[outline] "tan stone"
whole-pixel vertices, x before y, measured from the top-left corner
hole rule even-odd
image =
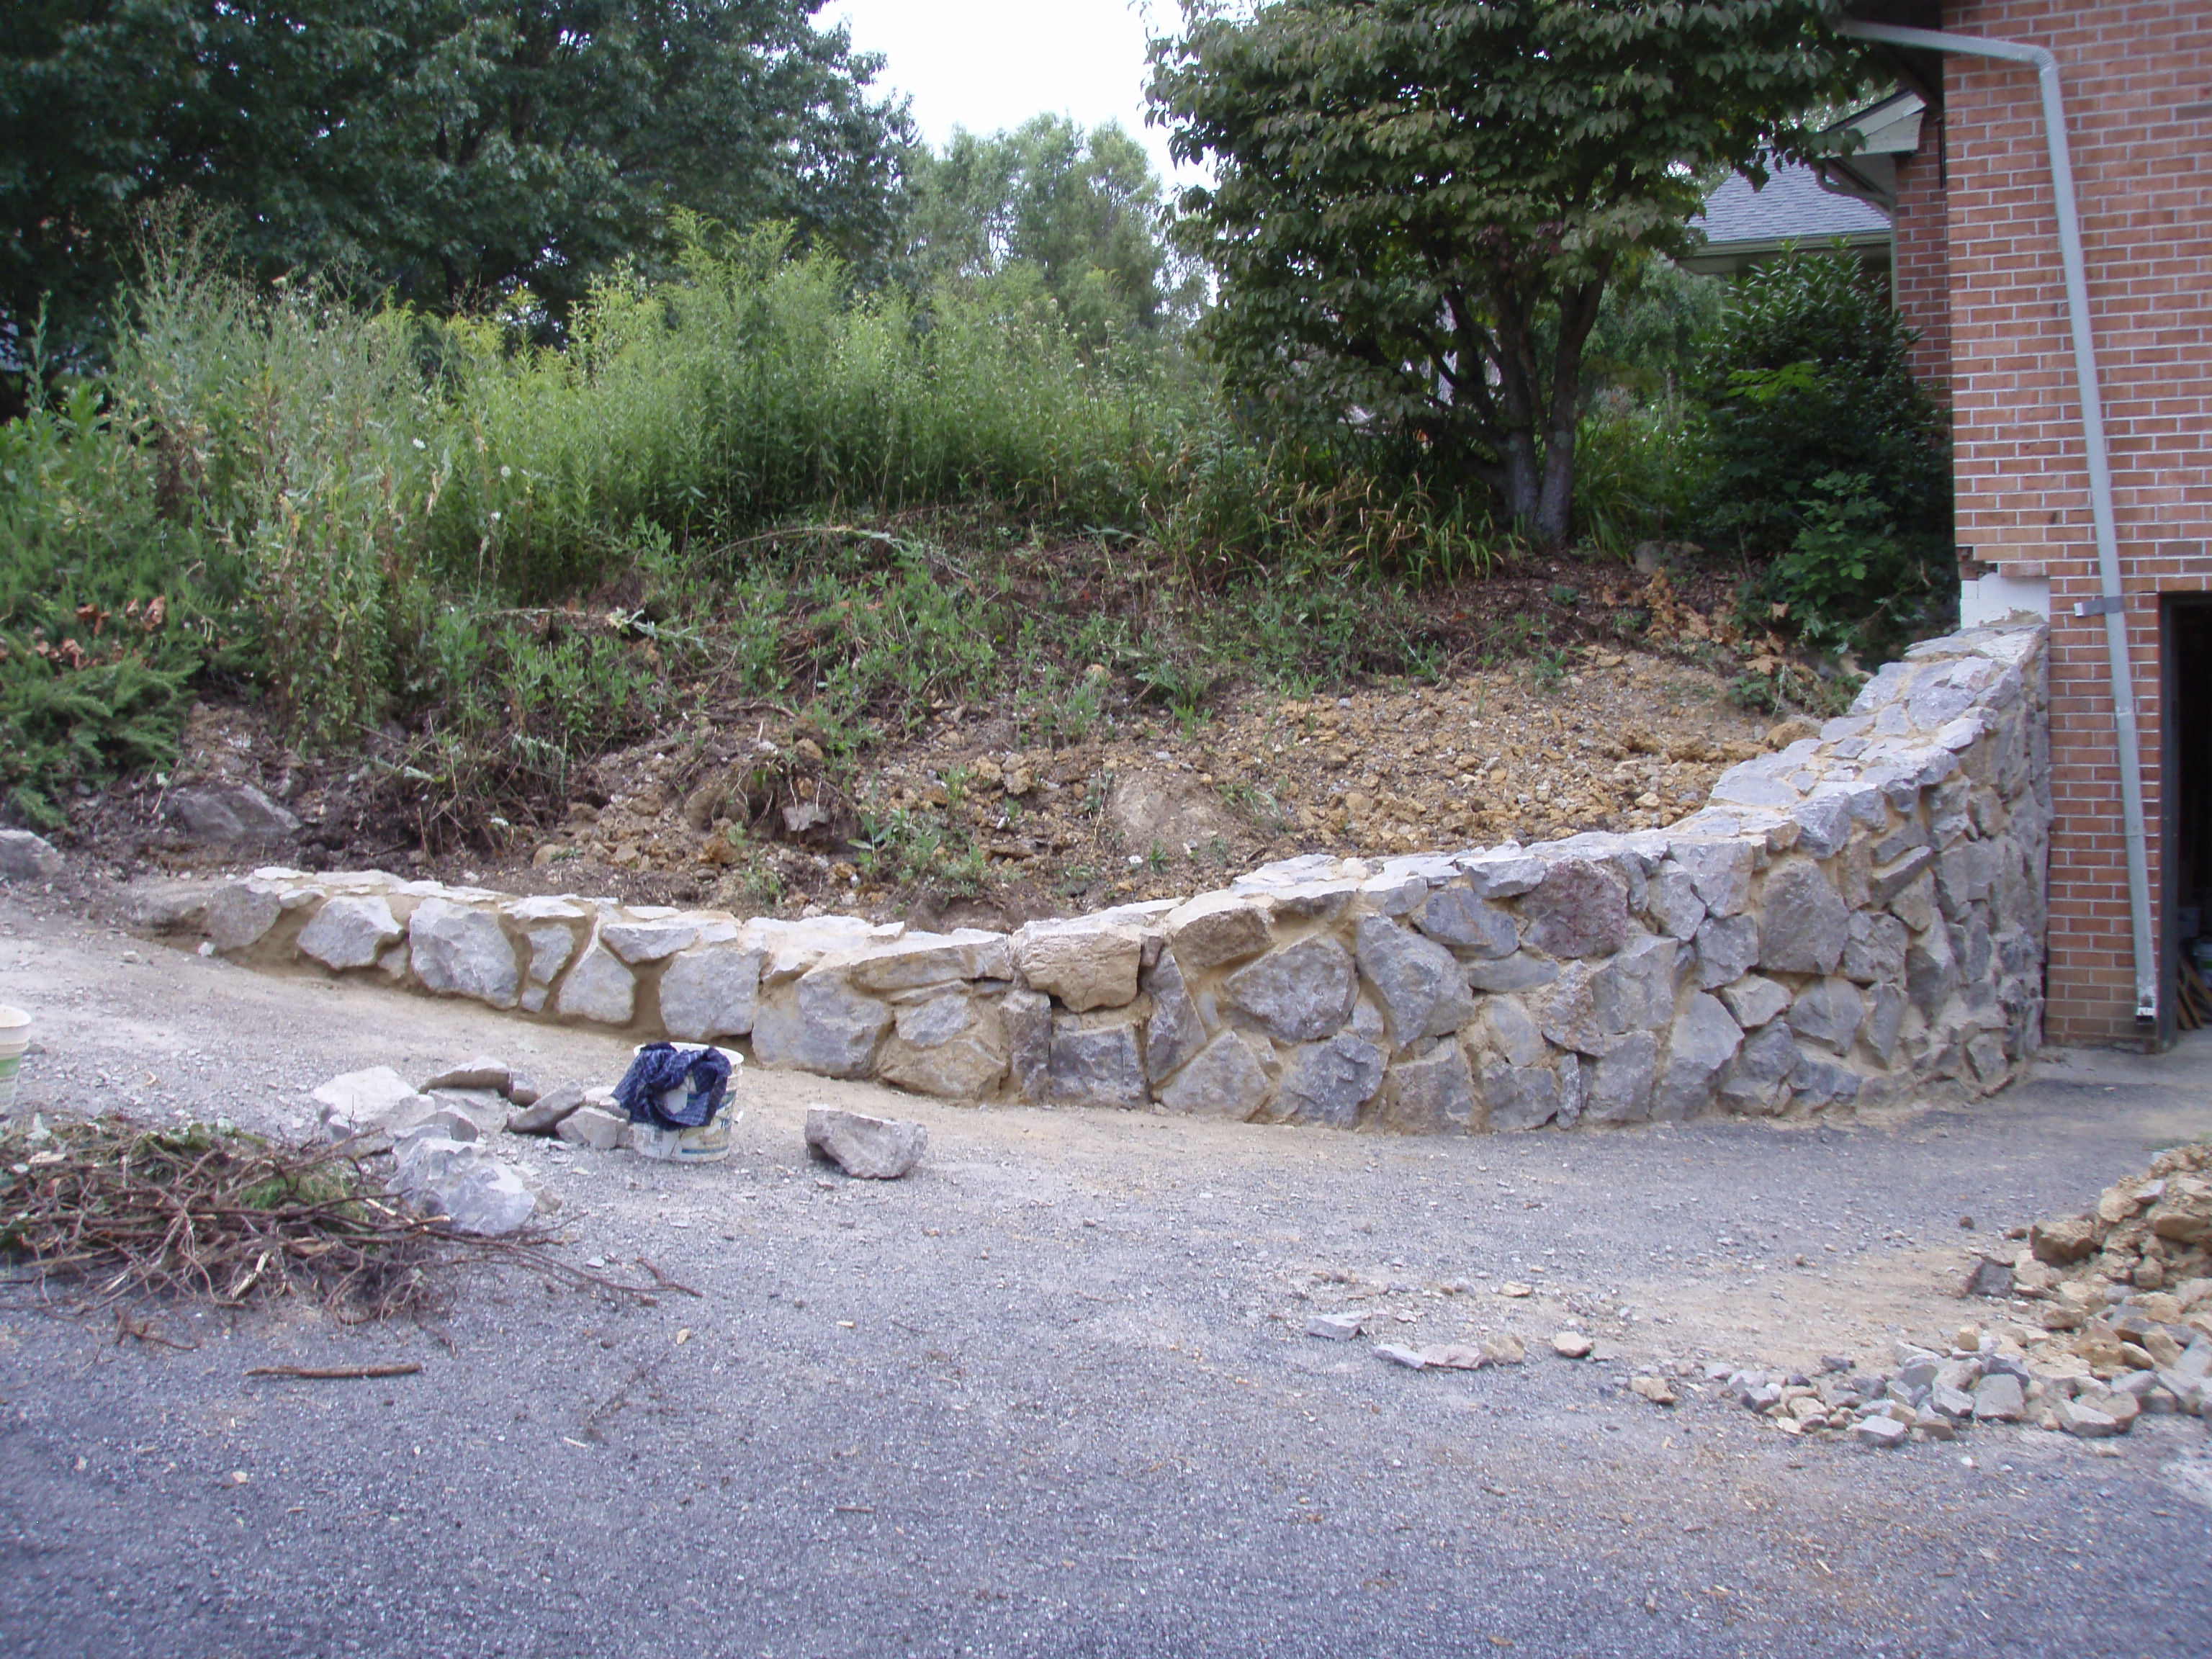
[[[1013,936],[1014,964],[1029,987],[1052,996],[1073,1012],[1125,1006],[1136,999],[1142,951],[1141,936],[1132,929],[1079,920],[1029,923]]]

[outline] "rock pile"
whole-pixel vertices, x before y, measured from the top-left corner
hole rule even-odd
[[[1868,684],[1850,716],[1722,775],[1708,807],[1667,829],[1370,861],[1312,855],[1261,867],[1219,891],[992,933],[920,933],[840,916],[787,922],[559,896],[523,899],[373,874],[328,877],[271,868],[216,893],[204,913],[209,943],[244,959],[364,975],[540,1016],[720,1042],[744,1037],[759,1064],[884,1082],[943,1097],[1158,1109],[1193,1115],[1435,1133],[1684,1118],[1711,1109],[1768,1115],[1875,1103],[1939,1079],[1993,1091],[2038,1044],[2049,788],[2041,628],[1978,630],[1921,645]]]

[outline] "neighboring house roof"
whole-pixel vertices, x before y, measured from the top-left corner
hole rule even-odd
[[[1890,240],[1889,216],[1869,202],[1826,189],[1814,167],[1784,162],[1771,166],[1766,185],[1757,191],[1742,175],[1731,175],[1709,196],[1705,211],[1691,222],[1706,233],[1706,245],[1679,262],[1687,270],[1709,276],[1733,274],[1796,243],[1810,251],[1826,251],[1840,238],[1851,250],[1887,261]]]

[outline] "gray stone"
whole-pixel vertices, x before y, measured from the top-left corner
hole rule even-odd
[[[1863,985],[1903,981],[1909,936],[1905,924],[1893,915],[1863,910],[1850,916],[1841,966],[1844,976]]]
[[[1150,1098],[1142,1064],[1137,1026],[1125,1019],[1094,1023],[1084,1018],[1062,1015],[1053,1018],[1046,1097],[1055,1105],[1138,1108],[1147,1104]]]
[[[1000,999],[1000,1019],[1008,1041],[1010,1073],[1015,1092],[1024,1101],[1041,1103],[1048,1097],[1052,1042],[1052,1012],[1050,999],[1041,993],[1012,989]]]
[[[1176,951],[1168,949],[1144,975],[1143,984],[1152,1000],[1152,1012],[1146,1031],[1146,1062],[1148,1079],[1157,1085],[1184,1065],[1205,1045],[1207,1034],[1196,1006],[1188,992]]]
[[[409,921],[410,965],[416,978],[432,993],[469,997],[503,1009],[516,1006],[520,979],[515,953],[495,915],[429,896],[418,904]]]
[[[2060,1429],[2079,1438],[2092,1439],[2112,1437],[2124,1431],[2124,1425],[2118,1416],[2084,1398],[2059,1400],[2055,1412]]]
[[[513,1233],[526,1224],[538,1209],[538,1200],[518,1175],[475,1144],[457,1141],[447,1136],[430,1134],[414,1137],[398,1148],[395,1186],[401,1197],[425,1215],[443,1215],[454,1231],[477,1236],[497,1237]]]
[[[1656,1028],[1670,1019],[1675,1006],[1674,970],[1681,947],[1674,939],[1638,933],[1613,957],[1589,975],[1592,996],[1602,1029],[1611,1034]]]
[[[1942,927],[1932,927],[1917,937],[1906,954],[1906,994],[1912,1004],[1932,1024],[1960,981],[1960,975],[1949,938]]]
[[[927,1146],[927,1129],[919,1123],[877,1117],[842,1109],[810,1107],[805,1128],[807,1146],[836,1164],[847,1175],[857,1178],[883,1180],[902,1178],[918,1164]]]
[[[1537,1065],[1545,1058],[1547,1049],[1541,1031],[1519,1000],[1508,995],[1489,999],[1484,1010],[1484,1028],[1489,1042],[1511,1066],[1524,1067]]]
[[[1719,990],[1718,996],[1736,1024],[1745,1030],[1756,1030],[1790,1009],[1793,999],[1791,992],[1782,984],[1762,976],[1750,975]]]
[[[1998,1374],[1984,1376],[1973,1389],[1972,1406],[1973,1418],[1978,1421],[2017,1422],[2026,1412],[2025,1391],[2018,1376]]]
[[[1712,1101],[1717,1078],[1742,1046],[1741,1032],[1728,1011],[1714,996],[1696,993],[1670,1030],[1666,1056],[1654,1088],[1650,1115],[1656,1121],[1681,1121],[1701,1110]]]
[[[556,1012],[562,1018],[590,1021],[614,1027],[628,1026],[635,1016],[635,975],[611,954],[594,943],[562,981],[555,1005]]]
[[[299,819],[258,789],[248,785],[216,784],[178,791],[171,799],[170,810],[183,825],[187,838],[201,844],[222,845],[282,839],[294,835],[300,828]]]
[[[1234,1030],[1222,1030],[1157,1095],[1159,1103],[1176,1113],[1242,1121],[1249,1119],[1266,1102],[1272,1085],[1267,1074],[1245,1039]]]
[[[1964,919],[1972,905],[1987,899],[1999,872],[1996,848],[1989,842],[1963,841],[1944,852],[1936,860],[1935,874],[1938,902],[1944,915],[1954,921]]]
[[[1553,1120],[1561,1107],[1562,1097],[1559,1075],[1550,1067],[1509,1065],[1486,1066],[1481,1073],[1480,1085],[1486,1128],[1498,1132],[1533,1129]],[[1579,1062],[1571,1054],[1563,1063],[1571,1068],[1578,1068]]]
[[[336,971],[371,967],[404,931],[386,899],[380,896],[356,897],[340,896],[327,901],[301,932],[297,942],[300,951]]]
[[[1676,842],[1671,848],[1671,860],[1689,874],[1698,896],[1712,917],[1729,918],[1743,912],[1749,905],[1753,879],[1758,866],[1759,849],[1746,841],[1734,839],[1715,842]]]
[[[1846,979],[1832,976],[1814,981],[1799,992],[1789,1016],[1790,1026],[1801,1039],[1821,1043],[1839,1054],[1849,1050],[1865,1017],[1865,1003],[1856,988]]]
[[[1534,889],[1545,878],[1545,866],[1540,860],[1510,848],[1497,848],[1462,855],[1454,860],[1468,877],[1471,891],[1477,898],[1502,899],[1521,896]]]
[[[1407,1133],[1464,1133],[1474,1127],[1474,1079],[1466,1057],[1458,1042],[1448,1040],[1437,1043],[1428,1054],[1393,1063],[1384,1080],[1376,1121],[1384,1127]]]
[[[951,1099],[977,1100],[994,1093],[1006,1073],[1009,1060],[1006,1034],[996,1006],[974,997],[964,987],[952,987],[933,997],[902,1006],[896,1012],[894,1030],[877,1061],[876,1074],[884,1081],[923,1093]]]
[[[1909,1003],[1905,992],[1894,985],[1877,985],[1869,995],[1869,1014],[1861,1036],[1871,1054],[1884,1066],[1889,1065],[1896,1048]]]
[[[1365,1316],[1355,1313],[1316,1314],[1309,1319],[1304,1328],[1305,1334],[1330,1340],[1345,1341],[1356,1339],[1364,1329]]]
[[[1937,915],[1932,873],[1923,872],[1888,901],[1889,910],[1915,933],[1924,932],[1935,925]]]
[[[630,1124],[627,1117],[617,1109],[587,1102],[560,1119],[554,1132],[562,1141],[595,1152],[611,1152],[622,1146],[627,1139]]]
[[[1774,1021],[1748,1036],[1736,1057],[1723,1073],[1717,1090],[1723,1098],[1739,1110],[1765,1111],[1778,1104],[1778,1093],[1801,1059],[1801,1051],[1786,1022]]]
[[[218,951],[231,952],[246,950],[264,938],[275,926],[283,911],[283,893],[271,884],[251,880],[225,884],[209,897],[205,905],[204,926],[208,940]]]
[[[1072,1013],[1124,1006],[1136,999],[1142,953],[1142,935],[1133,928],[1080,920],[1028,923],[1013,936],[1012,951],[1016,966],[1029,988],[1050,994]]]
[[[1349,1128],[1357,1125],[1361,1110],[1382,1086],[1388,1057],[1382,1047],[1346,1030],[1323,1042],[1301,1045],[1290,1051],[1270,1114],[1276,1121]]]
[[[1823,1056],[1801,1051],[1800,1057],[1790,1073],[1788,1080],[1796,1103],[1813,1108],[1834,1103],[1848,1103],[1856,1100],[1863,1086],[1863,1079],[1847,1066]]]
[[[669,1036],[682,1041],[702,1042],[750,1034],[757,1019],[760,976],[766,953],[756,946],[722,943],[690,950],[672,961],[660,979],[658,994],[659,1017]]]
[[[1551,865],[1541,883],[1521,901],[1521,914],[1529,924],[1528,941],[1536,948],[1555,957],[1605,957],[1621,948],[1629,937],[1630,923],[1626,896],[1621,884],[1598,866],[1577,860]]]
[[[1912,846],[1891,862],[1877,864],[1869,877],[1869,902],[1879,906],[1889,904],[1929,868],[1933,856],[1925,844]]]
[[[1594,1121],[1611,1123],[1640,1121],[1650,1115],[1659,1049],[1656,1037],[1648,1031],[1632,1032],[1607,1054],[1583,1064],[1583,1114]]]
[[[507,1131],[520,1134],[548,1135],[554,1133],[561,1123],[585,1105],[585,1092],[580,1085],[565,1084],[542,1096],[529,1105],[508,1114],[506,1125]]]
[[[1499,994],[1522,991],[1552,983],[1559,978],[1559,967],[1549,960],[1523,953],[1501,959],[1476,961],[1466,964],[1465,975],[1471,990],[1481,994]]]
[[[657,920],[644,921],[607,921],[599,927],[599,944],[623,962],[635,966],[663,960],[688,948],[698,940],[702,927],[696,921]]]
[[[1769,872],[1763,887],[1765,913],[1761,929],[1759,965],[1767,970],[1826,975],[1833,972],[1840,960],[1847,936],[1850,912],[1819,867],[1806,860],[1791,860]]]
[[[66,864],[63,856],[48,841],[27,830],[0,828],[0,878],[13,882],[50,881],[62,874]]]
[[[1352,956],[1333,939],[1316,934],[1274,951],[1231,974],[1221,987],[1224,999],[1264,1024],[1274,1036],[1290,1043],[1316,1041],[1334,1034],[1349,1017],[1358,987]]]
[[[1413,920],[1421,932],[1438,943],[1480,960],[1510,957],[1518,946],[1517,927],[1512,915],[1475,896],[1468,887],[1456,883],[1434,890],[1413,911]]]
[[[764,1066],[803,1070],[820,1075],[844,1078],[867,1076],[894,1015],[884,1003],[853,988],[836,971],[834,962],[824,962],[791,984],[763,996],[757,1009],[751,1034],[755,1055]]]
[[[1863,1445],[1877,1448],[1894,1447],[1906,1443],[1911,1431],[1905,1423],[1886,1415],[1874,1415],[1862,1419],[1854,1426],[1854,1437]]]
[[[488,1090],[504,1096],[514,1083],[514,1073],[509,1063],[492,1056],[479,1056],[456,1066],[449,1066],[425,1079],[420,1087],[424,1094],[441,1090],[468,1091]]]
[[[1270,941],[1267,912],[1263,904],[1234,894],[1211,894],[1197,898],[1170,913],[1162,925],[1170,945],[1192,973],[1242,960],[1265,951]]]
[[[332,1078],[313,1091],[311,1097],[319,1106],[321,1121],[337,1134],[351,1134],[379,1130],[392,1133],[422,1121],[436,1109],[436,1106],[389,1066],[377,1066]]]
[[[1707,915],[1706,907],[1696,891],[1694,882],[1686,869],[1670,861],[1649,880],[1645,910],[1662,932],[1685,943],[1693,939]]]
[[[531,955],[526,975],[532,983],[550,986],[574,951],[574,936],[569,928],[555,923],[529,928],[525,934]]]
[[[879,994],[929,988],[961,981],[1011,979],[1013,970],[1010,943],[1005,935],[975,929],[963,929],[946,934],[919,933],[838,953],[840,971],[857,988]]]
[[[1403,1048],[1424,1038],[1455,1031],[1474,1018],[1475,1007],[1461,965],[1446,948],[1389,921],[1370,915],[1361,919],[1356,931],[1356,960],[1379,999],[1392,1047]]]
[[[1717,920],[1709,918],[1697,931],[1696,952],[1700,988],[1711,990],[1734,982],[1752,969],[1759,958],[1759,933],[1758,917],[1747,913]]]

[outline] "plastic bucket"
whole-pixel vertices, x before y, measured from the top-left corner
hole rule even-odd
[[[28,1012],[0,1004],[0,1115],[12,1109],[16,1092],[18,1078],[26,1060],[32,1028],[32,1018]]]
[[[726,1160],[731,1151],[731,1128],[744,1115],[727,1103],[710,1124],[681,1130],[667,1129],[641,1122],[631,1126],[629,1144],[633,1151],[649,1159],[684,1163],[708,1163]],[[730,1065],[729,1091],[733,1096],[744,1056],[731,1048],[719,1048]],[[684,1104],[689,1091],[681,1087],[663,1092],[662,1109],[672,1111]],[[715,1045],[679,1042],[671,1044],[680,1052],[694,1053]],[[632,1053],[641,1053],[645,1045],[638,1045]]]

